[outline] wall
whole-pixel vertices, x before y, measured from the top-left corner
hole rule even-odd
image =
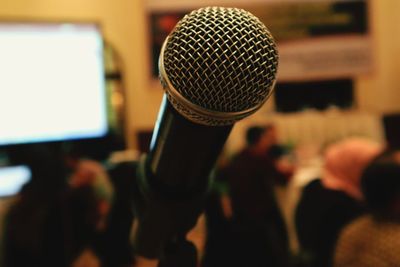
[[[40,19],[94,20],[102,23],[105,36],[119,51],[125,62],[125,80],[127,88],[128,104],[128,116],[129,126],[127,131],[130,147],[136,147],[135,132],[141,129],[151,129],[154,125],[162,95],[161,89],[158,83],[150,80],[148,56],[146,18],[144,0],[0,0],[0,17],[16,17]],[[363,111],[380,112],[387,112],[400,111],[400,91],[398,87],[400,83],[400,76],[397,72],[400,67],[400,27],[399,29],[400,18],[397,13],[400,8],[400,1],[386,0],[371,0],[373,12],[372,17],[376,46],[377,59],[375,72],[368,76],[360,77],[356,80],[356,94],[358,108]],[[268,111],[272,106],[271,102],[263,109]]]
[[[400,112],[400,75],[399,71],[400,63],[400,29],[398,26],[400,22],[400,18],[397,11],[400,9],[400,1],[384,0],[371,0],[371,6],[373,11],[372,18],[372,25],[376,48],[376,69],[374,73],[369,76],[360,77],[356,81],[356,88],[357,100],[359,108],[363,110],[381,113]]]

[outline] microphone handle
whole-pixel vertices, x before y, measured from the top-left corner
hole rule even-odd
[[[164,193],[174,197],[184,197],[205,191],[209,183],[210,172],[214,167],[228,137],[232,129],[233,125],[225,126],[208,126],[195,123],[190,121],[178,113],[169,102],[166,96],[164,95],[155,129],[153,134],[149,153],[146,164],[151,184],[159,190]]]
[[[137,254],[149,259],[160,259],[162,263],[166,264],[174,259],[174,255],[178,255],[187,248],[185,239],[188,231],[194,227],[203,208],[206,194],[209,186],[211,173],[220,153],[233,126],[207,126],[194,123],[188,120],[178,113],[164,96],[153,136],[149,154],[142,156],[138,165],[137,174],[133,188],[133,206],[138,223],[134,241],[134,248]],[[188,257],[189,262],[194,257]],[[171,246],[175,249],[170,250]]]

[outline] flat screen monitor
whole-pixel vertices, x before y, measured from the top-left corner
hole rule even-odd
[[[108,129],[107,120],[104,61],[103,56],[103,41],[101,32],[96,23],[10,22],[0,22],[0,146],[31,143],[59,141],[100,137],[105,135]]]

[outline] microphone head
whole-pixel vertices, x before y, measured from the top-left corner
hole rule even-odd
[[[242,9],[218,7],[207,7],[193,11],[178,22],[174,29],[166,39],[160,54],[159,63],[160,79],[169,101],[180,114],[193,122],[211,126],[229,125],[257,111],[272,93],[275,81],[278,63],[278,54],[274,40],[268,29],[257,17]]]

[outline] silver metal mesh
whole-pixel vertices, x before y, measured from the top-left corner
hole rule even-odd
[[[216,7],[208,7],[193,11],[181,20],[167,39],[160,56],[160,78],[169,99],[175,109],[190,120],[207,125],[223,125],[230,124],[258,110],[272,92],[277,70],[278,60],[278,55],[275,43],[268,29],[252,14],[241,9]]]

